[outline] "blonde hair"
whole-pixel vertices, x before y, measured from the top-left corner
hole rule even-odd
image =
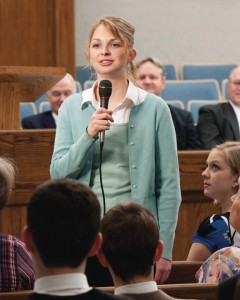
[[[240,176],[240,142],[234,141],[228,141],[214,147],[211,151],[213,150],[217,150],[220,151],[225,160],[229,166],[233,175]],[[221,207],[220,203],[216,200],[214,200],[214,205],[220,206]],[[239,187],[237,188],[236,189],[236,194],[237,192]]]
[[[240,142],[234,141],[228,141],[216,146],[211,150],[213,150],[215,149],[221,152],[225,159],[231,170],[233,175],[240,175]]]
[[[0,209],[1,209],[6,205],[8,200],[9,200],[11,193],[15,183],[16,170],[15,166],[9,159],[0,157]]]
[[[103,25],[108,28],[113,35],[121,40],[124,44],[127,54],[128,55],[130,55],[131,50],[133,49],[134,43],[134,37],[135,29],[133,25],[132,25],[127,21],[119,17],[113,16],[105,16],[96,21],[90,30],[87,43],[85,47],[85,55],[88,61],[89,61],[90,54],[89,51],[92,38],[95,31],[99,25]],[[128,78],[133,81],[135,81],[135,65],[133,61],[132,60],[129,64],[127,72],[128,74]]]

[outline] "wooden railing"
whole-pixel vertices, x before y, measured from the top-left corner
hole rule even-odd
[[[55,133],[53,128],[48,130],[0,130],[0,156],[12,158],[15,162],[18,170],[16,186],[8,206],[0,213],[0,232],[11,234],[20,237],[22,229],[26,222],[26,206],[35,187],[50,178],[49,169],[53,148]],[[208,151],[178,151],[182,198],[182,202],[180,208],[173,253],[173,260],[185,260],[191,244],[193,233],[203,219],[210,214],[219,212],[219,209],[213,206],[211,199],[206,198],[203,194],[203,182],[201,174],[205,167]]]
[[[175,284],[163,285],[159,285],[158,288],[169,295],[176,298],[187,299],[199,299],[212,300],[216,300],[217,294],[217,284],[197,284],[191,283],[193,284]],[[29,297],[32,291],[24,291],[6,292],[0,294],[1,300],[25,300]],[[114,287],[99,287],[99,289],[105,292],[110,293],[114,293]]]

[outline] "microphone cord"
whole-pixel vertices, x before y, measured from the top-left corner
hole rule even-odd
[[[106,211],[105,195],[102,181],[102,153],[104,142],[100,142],[100,163],[99,167],[100,177],[100,182],[102,194],[103,200],[103,215],[105,215]]]

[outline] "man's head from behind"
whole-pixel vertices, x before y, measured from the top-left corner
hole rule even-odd
[[[151,58],[146,58],[138,63],[136,67],[136,71],[137,83],[139,87],[158,96],[162,96],[161,95],[166,83],[165,74],[165,70],[163,65],[155,59]]]
[[[94,243],[100,239],[99,229],[100,221],[100,205],[94,193],[87,187],[75,180],[69,179],[60,179],[56,180],[51,180],[37,187],[31,198],[27,208],[27,226],[24,231],[24,239],[29,250],[34,254],[38,253],[44,266],[48,268],[55,267],[65,267],[76,268],[83,262],[88,255],[94,255],[97,249],[93,248]],[[99,241],[98,247],[101,245]]]
[[[235,68],[231,71],[229,78],[229,83],[228,88],[229,94],[229,98],[233,104],[237,105],[235,106],[240,106],[240,66]]]
[[[47,101],[50,103],[51,109],[55,114],[58,114],[58,111],[60,107],[64,100],[72,94],[76,92],[76,84],[74,78],[68,73],[67,73],[64,78],[63,78],[54,86],[46,93]]]
[[[105,267],[109,267],[111,273],[125,282],[130,282],[136,277],[146,277],[153,274],[153,270],[154,262],[160,259],[163,247],[162,243],[159,239],[159,230],[155,219],[151,212],[138,203],[130,202],[121,204],[115,206],[106,213],[101,222],[100,230],[103,236],[103,243],[98,255],[101,262]]]

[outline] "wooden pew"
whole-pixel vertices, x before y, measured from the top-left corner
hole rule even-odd
[[[173,284],[192,283],[196,283],[195,274],[202,264],[202,262],[196,261],[192,262],[188,261],[173,261],[172,264],[172,268],[168,279],[166,282],[166,284]]]
[[[216,300],[218,284],[206,284],[190,283],[188,284],[170,284],[158,285],[159,290],[160,289],[169,295],[176,298],[187,299],[199,299],[212,300]],[[102,287],[100,289],[106,292],[113,293],[114,291],[114,287]]]
[[[0,299],[3,300],[26,300],[32,292],[32,290],[21,290],[23,291],[18,291],[6,292],[0,293]]]
[[[187,299],[199,299],[212,300],[216,300],[217,290],[217,284],[171,284],[167,285],[160,285],[157,287],[169,295],[176,298]],[[26,300],[28,297],[32,292],[33,291],[16,291],[14,292],[5,292],[0,294],[0,299],[3,300]],[[109,293],[113,293],[114,291],[114,287],[100,287],[99,289]]]
[[[11,234],[20,237],[22,229],[26,222],[26,206],[35,187],[50,178],[49,169],[53,148],[55,133],[54,129],[46,130],[0,130],[0,156],[10,157],[14,160],[18,168],[16,187],[12,195],[9,205],[0,212],[0,232]],[[213,206],[211,199],[206,198],[203,194],[203,183],[201,175],[205,167],[206,159],[208,155],[209,151],[178,151],[181,186],[182,197],[173,251],[173,260],[186,260],[187,255],[192,242],[193,233],[203,219],[213,213],[218,213],[219,209]]]
[[[206,284],[190,283],[188,284],[177,284],[161,285],[157,286],[163,291],[169,295],[176,298],[187,299],[199,299],[212,300],[216,300],[218,284]]]

